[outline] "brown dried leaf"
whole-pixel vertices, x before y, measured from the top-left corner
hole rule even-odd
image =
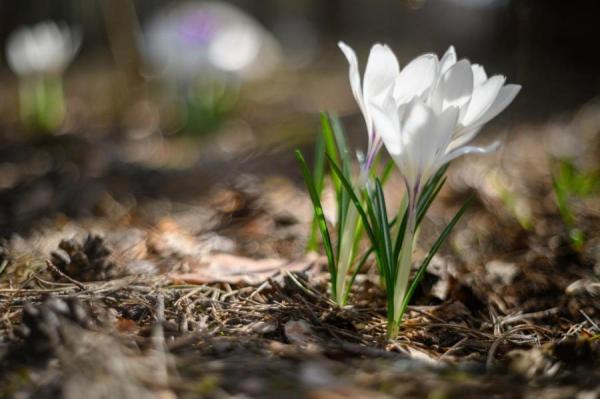
[[[285,270],[292,272],[304,272],[319,266],[314,260],[306,259],[291,262],[285,259],[275,258],[254,259],[230,254],[212,254],[203,258],[200,262],[189,265],[190,271],[187,273],[177,273],[171,274],[171,278],[176,281],[181,281],[192,284],[200,284],[221,282],[221,283],[257,285]]]

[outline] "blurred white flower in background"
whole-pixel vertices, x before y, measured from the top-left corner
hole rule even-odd
[[[7,41],[6,52],[8,63],[13,72],[20,76],[54,74],[61,75],[74,58],[81,44],[81,34],[79,30],[71,28],[64,24],[51,21],[45,21],[30,27],[21,27],[11,34]]]
[[[220,2],[189,2],[162,12],[153,19],[146,27],[143,47],[145,56],[156,72],[167,74],[170,78],[187,79],[202,76],[224,79],[238,79],[250,80],[267,76],[275,70],[280,60],[280,48],[274,37],[253,18],[233,6]]]
[[[33,131],[49,133],[57,131],[64,119],[66,109],[62,81],[62,75],[77,53],[81,43],[81,34],[79,30],[71,28],[64,24],[51,21],[45,21],[30,27],[21,27],[11,34],[6,45],[6,53],[9,66],[19,78],[19,105],[21,118],[24,125]]]

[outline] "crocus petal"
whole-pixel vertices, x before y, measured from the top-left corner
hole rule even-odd
[[[454,149],[464,145],[471,141],[478,134],[482,127],[484,125],[494,118],[506,108],[514,99],[521,89],[520,85],[510,84],[501,88],[494,102],[483,115],[469,126],[463,128],[456,132],[455,136],[455,140],[452,141],[449,147],[450,149]]]
[[[474,88],[472,96],[465,114],[461,119],[463,126],[468,127],[478,121],[491,106],[494,102],[500,90],[504,84],[506,78],[504,76],[496,75],[487,80],[486,82]]]
[[[474,87],[480,86],[482,84],[487,80],[487,75],[485,71],[484,67],[478,64],[473,64],[471,67],[472,69],[474,81]]]
[[[458,107],[453,106],[448,108],[437,117],[436,126],[432,133],[432,145],[435,149],[433,156],[439,157],[445,151],[451,140],[454,132],[458,123],[459,111]]]
[[[393,83],[400,70],[398,62],[396,57],[392,51],[387,45],[375,44],[371,49],[364,75],[363,92],[365,103],[377,101],[377,97],[379,97],[387,91]]]
[[[482,125],[488,122],[502,112],[514,99],[521,89],[520,85],[513,84],[509,84],[502,87],[493,103],[481,117],[480,119],[476,121],[476,125]]]
[[[406,103],[416,96],[420,96],[429,89],[430,89],[437,78],[439,63],[436,55],[430,54],[425,54],[416,58],[403,68],[398,76],[394,92],[394,97],[398,103]]]
[[[469,154],[478,154],[482,155],[487,154],[494,151],[499,148],[501,142],[497,141],[485,147],[471,146],[467,146],[461,147],[447,153],[444,157],[440,158],[439,167],[461,156]]]
[[[457,55],[454,46],[450,46],[440,61],[440,73],[444,73],[457,62]]]
[[[472,140],[478,134],[482,127],[484,125],[494,118],[506,108],[514,99],[522,87],[519,85],[510,84],[501,88],[496,98],[493,103],[488,109],[480,118],[473,122],[468,126],[464,126],[455,133],[455,138],[448,148],[453,149],[466,144]]]
[[[399,120],[404,108],[399,109],[391,96],[388,96],[384,101],[379,104],[371,104],[371,110],[375,128],[391,156],[400,154],[402,150],[402,145]]]
[[[456,128],[459,116],[459,107],[450,107],[435,117],[435,124],[429,133],[425,144],[427,148],[427,160],[422,166],[422,170],[421,177],[423,181],[427,181],[436,171],[438,166],[438,159],[445,154],[450,141]]]
[[[401,152],[400,156],[395,159],[400,168],[402,173],[410,184],[414,184],[420,178],[430,159],[431,140],[428,136],[436,127],[436,116],[432,110],[428,107],[416,96],[410,103],[406,105],[406,109],[400,121],[400,129],[402,141]]]
[[[472,127],[466,128],[462,128],[457,130],[454,135],[454,139],[449,143],[448,147],[448,151],[451,151],[466,144],[475,138],[480,131],[483,125],[478,125]]]
[[[359,70],[357,57],[353,49],[341,41],[337,44],[346,57],[349,64],[349,78],[352,91],[356,101],[364,116],[367,120],[367,115],[365,109],[362,92],[361,86],[361,82]],[[367,126],[370,127],[370,118],[367,122]]]
[[[432,103],[435,109],[440,111],[452,106],[460,107],[468,102],[473,92],[473,73],[469,62],[465,60],[461,60],[452,66],[442,77],[436,89],[432,99]]]

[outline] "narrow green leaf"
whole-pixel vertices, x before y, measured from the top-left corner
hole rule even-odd
[[[332,282],[336,282],[337,273],[333,249],[329,232],[320,199],[317,193],[313,177],[300,150],[296,150],[295,153],[297,159],[300,165],[304,178],[313,206],[316,219],[318,223],[318,227],[321,232],[323,244],[328,261],[328,266]],[[335,284],[332,284],[334,297],[335,297]]]
[[[389,256],[387,256],[385,242],[383,234],[384,229],[379,216],[378,217],[377,200],[375,199],[376,193],[372,193],[371,195],[367,195],[365,199],[368,214],[371,221],[371,227],[374,234],[374,241],[371,237],[371,242],[374,248],[377,260],[378,267],[385,286],[388,299],[393,298],[393,290],[386,289],[393,280],[393,264],[390,264],[389,260]]]
[[[358,274],[359,273],[366,262],[369,256],[373,253],[375,247],[371,246],[363,255],[354,270],[350,278],[348,285],[348,287],[352,287],[353,284]],[[350,294],[350,289],[348,289],[345,295],[344,302],[346,302],[348,298],[349,292]]]
[[[387,214],[387,209],[384,195],[382,187],[381,182],[377,179],[375,183],[375,191],[376,207],[378,212],[377,216],[379,221],[379,225],[381,230],[381,235],[383,240],[385,257],[386,256],[388,265],[393,265],[393,257],[394,251],[392,245],[389,226],[389,222]]]
[[[338,152],[336,141],[330,121],[329,117],[326,112],[321,112],[320,116],[322,131],[322,135],[325,142],[327,154],[337,163],[339,163]]]
[[[443,231],[433,245],[428,253],[428,254],[421,264],[406,294],[402,304],[401,317],[405,312],[407,307],[419,284],[424,276],[428,266],[433,257],[437,252],[461,217],[465,212],[472,201],[475,195],[470,195],[470,196]]]
[[[317,135],[315,146],[315,159],[313,173],[315,184],[315,189],[320,199],[321,197],[324,186],[325,168],[325,140],[323,135]],[[317,237],[318,225],[317,217],[313,216],[309,238],[307,245],[307,251],[316,251],[318,247],[318,241]]]
[[[385,184],[389,178],[390,175],[393,170],[394,166],[395,165],[393,160],[389,160],[386,164],[383,170],[381,175],[381,179],[382,185],[386,185]]]
[[[394,244],[393,264],[394,266],[394,275],[397,271],[397,268],[399,260],[401,248],[402,248],[405,231],[407,226],[408,212],[408,207],[406,207],[402,216],[402,219],[396,233],[396,238]]]
[[[321,112],[320,116],[321,124],[321,130],[322,136],[324,140],[326,153],[337,163],[339,163],[339,159],[338,150],[335,137],[331,125],[329,117],[325,112]],[[332,179],[333,187],[335,191],[337,197],[341,191],[341,184],[336,176],[332,175]]]
[[[349,195],[352,202],[353,203],[362,219],[363,225],[368,235],[371,239],[375,239],[370,225],[369,220],[359,200],[354,192],[352,185],[346,178],[343,173],[340,169],[331,158],[327,155],[328,160],[331,167],[335,175],[339,178],[342,185],[346,191]]]
[[[341,161],[342,168],[350,168],[352,163],[348,145],[345,138],[345,134],[344,129],[339,118],[334,114],[330,114],[331,125],[336,142]],[[344,170],[345,174],[344,175],[349,179],[350,170]]]
[[[428,195],[421,197],[424,199],[420,203],[417,212],[416,226],[419,226],[421,222],[425,216],[430,206],[439,193],[446,181],[445,177],[436,185],[431,185],[432,189],[426,194]]]

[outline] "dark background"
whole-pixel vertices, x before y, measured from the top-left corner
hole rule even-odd
[[[507,75],[509,81],[521,83],[525,87],[511,111],[513,117],[544,121],[551,113],[568,111],[594,98],[599,92],[598,18],[600,14],[600,3],[592,0],[563,1],[559,0],[322,0],[239,0],[231,2],[252,14],[280,38],[284,47],[302,46],[303,42],[315,41],[319,60],[327,56],[344,65],[335,44],[340,38],[358,48],[362,55],[374,41],[387,42],[394,47],[404,62],[410,57],[426,51],[442,52],[452,43],[460,54],[485,65],[491,74],[501,72]],[[28,0],[3,0],[0,4],[0,41],[4,42],[8,34],[21,24],[30,24],[47,19],[63,20],[84,30],[84,45],[76,63],[84,63],[91,57],[111,58],[106,31],[106,10],[132,7],[141,27],[159,10],[172,2],[155,0],[56,0],[50,1]],[[287,29],[300,23],[305,29]]]

